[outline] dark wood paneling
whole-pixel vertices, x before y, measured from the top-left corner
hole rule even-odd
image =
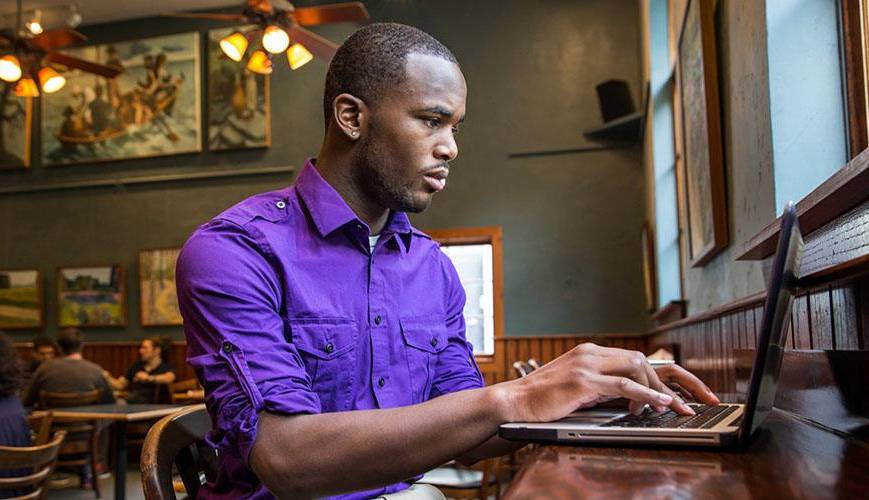
[[[810,321],[813,343],[813,349],[834,349],[833,327],[831,309],[830,293],[829,288],[809,295]]]
[[[859,342],[858,321],[854,290],[853,287],[835,287],[831,289],[831,309],[834,339],[834,343],[837,350],[855,350],[859,349]]]
[[[812,349],[812,344],[811,331],[809,318],[808,297],[804,295],[795,298],[793,306],[792,319],[794,329],[795,345],[795,349]]]

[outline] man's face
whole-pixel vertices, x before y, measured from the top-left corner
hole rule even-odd
[[[43,362],[55,358],[55,351],[53,347],[49,346],[38,346],[33,352],[34,359],[40,362]]]
[[[157,350],[154,346],[150,340],[144,340],[141,344],[139,349],[140,357],[143,362],[147,362],[153,359],[157,354]]]
[[[366,195],[385,208],[398,211],[421,212],[430,205],[433,194],[445,188],[448,163],[458,155],[458,148],[454,137],[458,126],[464,118],[467,92],[464,77],[457,65],[439,57],[420,54],[410,54],[406,60],[406,81],[369,107],[371,111],[367,129],[361,138],[356,159],[358,180]]]

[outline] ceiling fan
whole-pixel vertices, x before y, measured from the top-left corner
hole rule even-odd
[[[65,28],[43,31],[35,35],[30,31],[22,30],[22,0],[18,0],[16,30],[0,30],[0,70],[0,79],[11,84],[16,82],[15,95],[26,97],[38,97],[41,91],[47,93],[55,92],[64,86],[67,80],[51,66],[57,65],[80,70],[107,78],[114,78],[122,72],[122,68],[99,64],[64,54],[55,50],[84,42],[88,38],[73,29]]]
[[[290,67],[295,70],[316,57],[330,61],[338,48],[336,44],[302,27],[339,22],[365,21],[369,19],[368,13],[362,2],[349,2],[313,7],[295,8],[290,2],[281,2],[286,7],[276,7],[268,0],[246,0],[246,6],[240,14],[211,13],[163,13],[164,16],[214,20],[256,25],[253,29],[244,32],[236,31],[220,41],[220,47],[227,56],[235,61],[242,61],[250,43],[260,37],[261,48],[252,52],[248,59],[247,68],[252,71],[263,74],[272,73],[271,55],[286,52]]]

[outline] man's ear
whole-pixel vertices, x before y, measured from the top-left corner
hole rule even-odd
[[[347,138],[353,141],[357,140],[364,132],[365,126],[368,119],[369,111],[364,101],[348,93],[342,93],[335,97],[333,104],[333,117],[338,127]]]

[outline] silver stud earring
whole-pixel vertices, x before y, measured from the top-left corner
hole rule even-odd
[[[357,130],[353,130],[352,132],[351,130],[351,134],[354,138],[355,137],[358,135],[358,131]]]

